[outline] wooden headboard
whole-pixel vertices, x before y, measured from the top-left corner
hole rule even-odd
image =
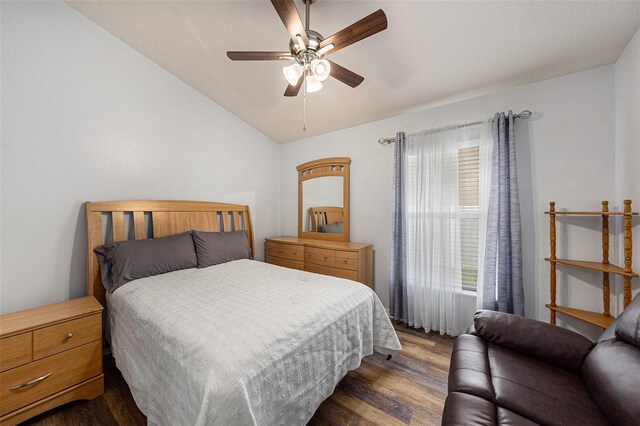
[[[249,207],[245,205],[195,201],[142,201],[86,202],[87,234],[87,293],[97,298],[103,305],[106,303],[105,290],[102,283],[97,259],[93,249],[109,241],[120,241],[130,239],[140,240],[150,237],[161,237],[194,230],[218,232],[223,231],[245,230],[253,259],[254,255],[253,235]],[[128,227],[129,238],[125,233]]]
[[[309,208],[311,219],[311,232],[317,232],[318,225],[322,225],[333,224],[339,222],[344,222],[344,209],[341,207],[334,207],[329,206],[325,207],[311,207]]]

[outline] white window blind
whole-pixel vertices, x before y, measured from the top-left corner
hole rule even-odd
[[[480,152],[479,145],[458,149],[459,204],[461,215],[460,227],[462,278],[463,289],[475,291],[477,287],[478,265],[479,217],[479,158]]]

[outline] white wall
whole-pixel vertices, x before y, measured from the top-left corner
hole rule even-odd
[[[85,220],[82,203],[87,200],[162,199],[212,200],[248,204],[253,214],[258,259],[263,257],[262,237],[279,234],[279,146],[272,141],[149,60],[62,2],[1,2],[1,121],[1,248],[3,256],[1,265],[0,312],[5,313],[85,295]]]
[[[624,51],[615,65],[615,90],[616,112],[615,128],[616,132],[616,191],[618,200],[629,199],[633,201],[632,208],[636,211],[640,210],[640,29],[633,38]],[[640,220],[636,218],[633,222],[633,243],[634,255],[633,270],[640,271]],[[624,265],[623,246],[623,241],[620,237],[619,246],[619,264]],[[639,279],[632,280],[635,295],[640,290]]]
[[[555,200],[558,208],[579,209],[599,209],[601,200],[614,198],[615,135],[614,114],[614,67],[607,66],[518,88],[406,114],[400,116],[283,145],[281,157],[281,227],[284,235],[295,235],[297,204],[296,165],[322,157],[347,156],[352,157],[351,202],[351,241],[373,243],[375,250],[375,288],[384,305],[388,307],[390,247],[391,243],[392,168],[393,146],[382,147],[376,142],[379,138],[393,136],[398,131],[412,132],[454,123],[462,123],[488,118],[498,111],[529,109],[534,112],[534,117],[519,122],[517,127],[518,161],[523,222],[526,316],[548,320],[548,311],[543,307],[549,300],[549,265],[543,260],[549,253],[548,218],[542,213],[548,209],[548,201]],[[587,220],[564,220],[558,225],[559,255],[597,260],[600,255],[599,218]],[[562,268],[559,278],[558,303],[596,310],[601,308],[600,275],[586,271]],[[588,327],[572,321],[573,326],[590,333]],[[571,238],[566,240],[567,229],[571,230]]]

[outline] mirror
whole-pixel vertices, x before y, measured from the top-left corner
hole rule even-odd
[[[350,158],[341,157],[316,160],[298,166],[299,195],[298,206],[298,230],[299,237],[341,241],[349,241],[349,172]]]

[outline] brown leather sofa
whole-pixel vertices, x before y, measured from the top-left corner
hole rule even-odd
[[[608,425],[640,425],[640,296],[635,298],[615,322],[605,332],[596,344],[581,335],[563,328],[513,315],[489,311],[477,311],[474,320],[474,330],[457,338],[454,346],[449,375],[449,392],[443,414],[442,425]]]

